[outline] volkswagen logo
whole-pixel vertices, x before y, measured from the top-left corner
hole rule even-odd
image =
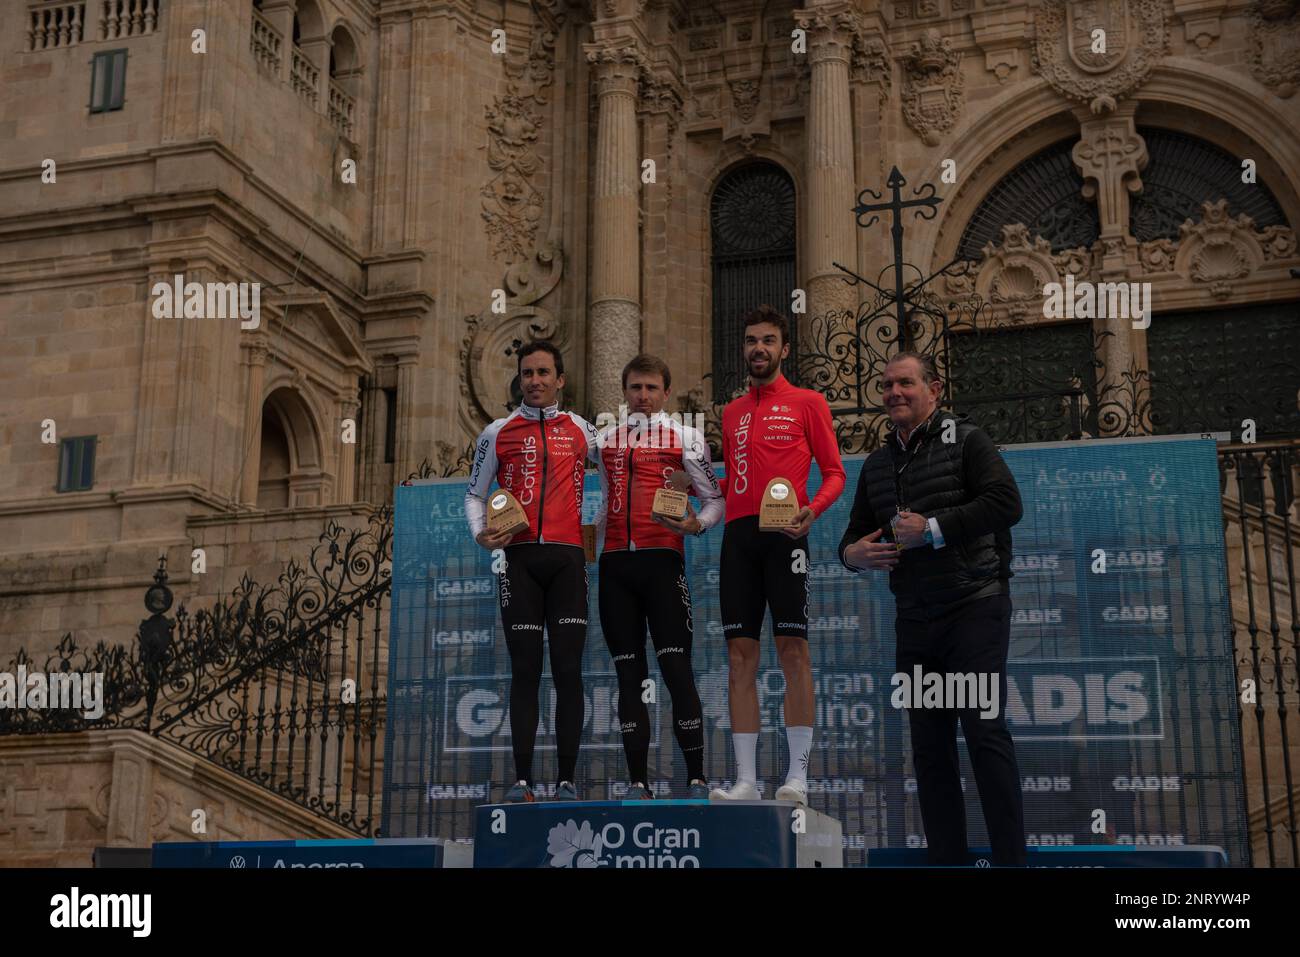
[[[229,868],[234,869],[244,869],[246,866],[246,860],[241,856],[236,855],[230,859]]]

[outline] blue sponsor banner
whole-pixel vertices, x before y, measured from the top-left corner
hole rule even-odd
[[[1030,847],[1217,845],[1235,866],[1247,863],[1247,849],[1217,458],[1212,438],[1153,438],[1008,447],[1003,454],[1021,489],[1025,514],[1013,531],[1012,628],[1005,713],[1017,745]],[[464,480],[436,480],[397,489],[383,832],[396,836],[473,837],[475,806],[498,799],[513,779],[508,706],[509,668],[496,605],[491,556],[468,535],[463,513]],[[809,772],[809,804],[844,823],[845,864],[862,865],[868,849],[924,847],[905,711],[894,705],[894,603],[884,575],[850,573],[836,558],[863,458],[846,458],[847,490],[811,530],[809,625],[816,696],[816,734]],[[718,606],[720,528],[685,544],[694,613],[693,663],[704,712],[707,772],[714,783],[725,783],[732,766],[726,652]],[[579,778],[584,798],[620,797],[628,776],[620,746],[616,682],[598,616],[599,566],[589,565],[589,627],[584,659],[586,710]],[[784,677],[775,656],[768,619],[758,676],[760,786],[769,797],[784,779],[787,757],[783,718]],[[673,737],[671,700],[651,654],[651,785],[660,797],[683,796],[685,771]],[[535,771],[540,799],[555,791],[554,693],[548,673],[542,682]],[[964,746],[961,751],[971,844],[988,843]],[[583,515],[590,521],[600,500],[596,476],[589,473]]]
[[[796,866],[796,838],[791,825],[792,805],[748,803],[719,807],[706,801],[665,802],[582,802],[483,806],[477,809],[473,867],[576,868],[640,868],[645,869],[743,867],[787,868]]]
[[[1217,868],[1227,866],[1227,856],[1220,848],[1204,846],[1180,847],[1166,847],[1106,845],[1073,847],[1028,847],[1027,864],[1028,868]],[[925,850],[882,848],[868,851],[868,867],[929,867]],[[968,867],[992,867],[992,858],[988,848],[976,848],[969,851]]]
[[[152,866],[156,868],[281,869],[429,868],[446,866],[444,842],[427,839],[340,839],[336,840],[293,840],[254,842],[203,842],[159,843],[153,845]]]

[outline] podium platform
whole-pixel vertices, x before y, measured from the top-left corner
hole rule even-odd
[[[153,844],[151,865],[155,868],[283,869],[408,868],[468,868],[471,862],[471,849],[466,845],[435,838],[396,839],[289,840],[258,842],[186,842]]]
[[[1075,846],[1032,846],[1027,848],[1027,867],[1034,868],[1215,868],[1228,866],[1227,854],[1220,847],[1205,845],[1167,846],[1132,845],[1079,845]],[[913,868],[937,866],[928,863],[926,850],[913,848],[880,848],[867,851],[867,867]],[[992,867],[991,856],[988,848],[970,849],[967,867]]]
[[[483,805],[475,810],[474,868],[724,868],[747,867],[766,868],[843,867],[842,824],[817,811],[788,802],[766,801],[714,803],[701,800],[661,800],[657,801],[597,801]]]

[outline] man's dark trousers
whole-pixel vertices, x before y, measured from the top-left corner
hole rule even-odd
[[[1009,646],[1011,602],[1008,594],[997,594],[965,603],[932,617],[919,617],[932,609],[904,610],[896,620],[896,670],[914,679],[914,667],[919,664],[924,672],[998,675],[999,689],[997,718],[980,718],[980,708],[909,708],[908,713],[922,818],[932,864],[966,866],[968,853],[964,798],[961,786],[956,729],[960,719],[991,844],[994,866],[1025,866],[1026,856],[1021,779],[1005,715],[1007,696],[1006,664]]]

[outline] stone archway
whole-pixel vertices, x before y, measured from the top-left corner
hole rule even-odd
[[[262,404],[261,454],[259,458],[259,483],[257,504],[259,508],[285,508],[318,506],[324,503],[324,496],[330,478],[324,473],[321,437],[316,416],[306,401],[293,387],[287,385],[273,389]]]

